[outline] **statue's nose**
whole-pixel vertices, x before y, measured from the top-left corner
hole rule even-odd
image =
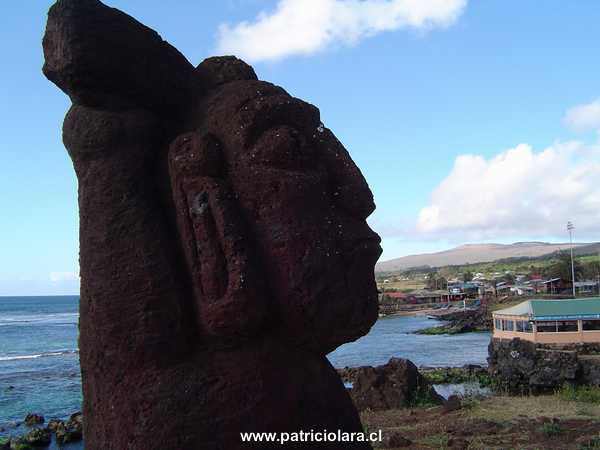
[[[365,179],[345,148],[328,129],[324,128],[320,131],[321,135],[319,141],[330,178],[334,200],[344,211],[353,217],[363,220],[367,218],[375,209],[375,205],[372,193]]]

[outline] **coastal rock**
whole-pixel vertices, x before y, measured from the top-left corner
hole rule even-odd
[[[51,442],[51,431],[47,428],[34,428],[22,437],[23,442],[33,447],[39,447],[48,446]]]
[[[82,373],[84,428],[87,450],[160,450],[242,448],[240,432],[328,429],[351,433],[362,431],[361,421],[342,382],[325,355],[340,345],[366,334],[377,318],[377,293],[373,268],[381,252],[380,239],[365,223],[375,206],[369,186],[344,147],[321,122],[318,108],[289,95],[284,89],[259,80],[251,67],[235,57],[210,58],[196,68],[152,30],[125,14],[96,0],[59,0],[50,8],[43,46],[45,59],[44,74],[70,97],[73,103],[63,123],[63,138],[79,181],[81,294],[80,301],[80,358]],[[70,421],[55,429],[63,442],[79,429]],[[350,448],[369,449],[370,444],[357,443]]]
[[[55,432],[57,442],[61,444],[80,441],[83,437],[83,416],[81,412],[76,412],[70,416],[69,420],[66,422],[54,419],[52,422],[53,431]],[[50,429],[50,422],[49,427]]]
[[[47,428],[54,432],[62,424],[64,427],[64,423],[63,421],[59,419],[53,418],[54,419],[50,419]]]
[[[32,413],[28,413],[24,420],[25,425],[30,426],[41,424],[43,424],[45,420],[44,416],[38,414]]]
[[[531,393],[550,392],[566,383],[576,383],[579,366],[577,352],[569,350],[559,350],[539,347],[534,343],[516,338],[511,340],[501,339],[492,339],[489,345],[488,370],[491,377],[499,388],[515,393]]]
[[[363,367],[359,368],[351,393],[352,398],[359,411],[368,409],[377,410],[404,408],[420,403],[443,404],[443,399],[419,372],[416,366],[410,360],[398,358],[391,358],[387,364],[376,367]]]

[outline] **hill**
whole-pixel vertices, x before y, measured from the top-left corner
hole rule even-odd
[[[378,263],[375,268],[375,272],[391,272],[405,270],[410,268],[423,266],[438,267],[486,262],[490,262],[503,259],[522,257],[538,257],[550,254],[560,250],[566,250],[570,248],[569,243],[521,242],[510,244],[467,244],[451,249],[440,252],[406,256]],[[600,250],[600,243],[573,243],[576,254],[580,255],[596,253]]]

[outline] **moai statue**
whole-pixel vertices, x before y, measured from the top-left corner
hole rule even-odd
[[[45,59],[44,74],[70,97],[73,104],[64,121],[63,138],[79,180],[81,290],[80,351],[84,401],[84,433],[87,450],[169,450],[271,448],[265,442],[254,447],[241,441],[240,432],[362,431],[361,421],[339,377],[326,358],[328,352],[367,333],[377,317],[377,295],[373,270],[380,253],[379,238],[364,221],[374,209],[372,194],[361,173],[339,141],[321,124],[318,109],[268,82],[258,81],[253,69],[235,57],[210,57],[195,68],[172,46],[131,17],[96,0],[59,0],[51,7],[43,43]],[[370,449],[369,443],[304,443],[297,448]]]

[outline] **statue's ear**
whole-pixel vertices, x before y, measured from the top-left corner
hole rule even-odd
[[[223,337],[247,336],[256,333],[266,313],[266,298],[263,286],[264,279],[257,273],[259,267],[252,263],[254,247],[248,241],[247,231],[238,211],[235,199],[226,181],[221,143],[211,134],[187,133],[176,138],[169,148],[169,169],[180,237],[194,289],[199,325],[206,334]]]

